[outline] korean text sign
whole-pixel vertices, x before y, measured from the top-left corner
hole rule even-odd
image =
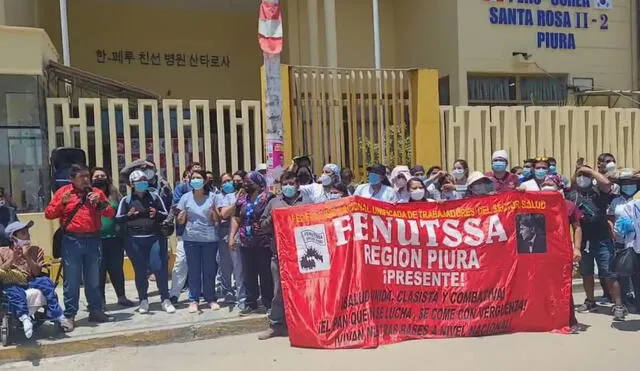
[[[293,346],[323,348],[366,348],[410,339],[481,336],[512,332],[549,331],[568,326],[571,288],[572,256],[568,220],[564,201],[559,193],[538,192],[534,194],[513,192],[505,194],[442,203],[415,203],[395,205],[354,197],[327,203],[275,210],[274,219],[287,323],[291,342]]]

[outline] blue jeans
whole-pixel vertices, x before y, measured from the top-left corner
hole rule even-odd
[[[600,278],[610,278],[613,276],[610,270],[610,262],[613,255],[613,250],[614,248],[613,241],[609,239],[602,240],[584,240],[582,249],[583,251],[579,267],[580,267],[580,272],[582,276],[590,276],[594,275],[595,269],[594,260],[598,267],[598,274]],[[588,253],[584,251],[587,245],[589,249]]]
[[[68,235],[64,234],[62,240],[62,259],[64,270],[63,290],[64,302],[64,315],[69,318],[75,317],[78,311],[80,288],[80,282],[83,281],[85,295],[88,302],[89,311],[102,311],[102,300],[99,288],[101,267],[101,237]]]
[[[46,298],[47,302],[47,309],[46,313],[49,320],[58,320],[63,314],[62,308],[60,307],[54,284],[49,277],[36,277],[35,279],[29,282],[28,288],[39,290]],[[29,313],[25,288],[18,286],[10,286],[3,289],[5,296],[8,298],[10,311],[18,318]]]
[[[206,301],[211,303],[216,301],[215,290],[215,278],[217,270],[216,254],[218,249],[217,242],[202,242],[184,241],[184,247],[187,261],[189,293],[191,302],[198,302],[202,295]]]
[[[220,240],[217,242],[218,246],[220,280],[222,291],[226,298],[233,297],[237,302],[239,307],[243,307],[247,295],[244,283],[242,257],[239,248],[230,251],[228,244],[229,234],[229,230],[220,228]],[[234,290],[232,283],[232,274],[235,281],[236,290]]]
[[[125,241],[125,247],[127,254],[131,261],[135,272],[135,282],[139,300],[148,300],[148,274],[149,270],[155,275],[157,287],[162,300],[169,299],[168,278],[168,262],[167,239],[161,236],[141,237],[132,237],[128,236]]]

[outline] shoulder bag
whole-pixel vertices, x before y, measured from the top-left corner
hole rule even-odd
[[[58,259],[62,257],[62,238],[65,231],[79,210],[84,204],[84,200],[83,200],[73,209],[68,218],[61,226],[61,227],[56,230],[53,236],[52,252],[55,259]]]

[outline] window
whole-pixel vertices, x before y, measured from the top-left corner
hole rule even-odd
[[[561,105],[566,102],[567,94],[567,75],[552,76],[548,75],[491,75],[469,74],[467,79],[468,89],[468,97],[469,105]]]
[[[18,212],[42,212],[50,197],[49,176],[49,170],[47,158],[48,149],[45,130],[44,99],[44,90],[41,84],[41,80],[38,76],[18,75],[0,75],[0,187],[5,188],[5,194],[13,205],[17,207]]]

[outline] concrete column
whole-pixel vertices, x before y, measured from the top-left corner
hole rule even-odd
[[[326,55],[326,62],[328,67],[338,67],[337,44],[337,30],[336,21],[335,0],[323,0],[324,2],[325,37]]]
[[[309,56],[309,64],[312,66],[320,66],[319,53],[319,34],[318,11],[318,0],[308,0],[307,6],[308,26],[308,34]]]

